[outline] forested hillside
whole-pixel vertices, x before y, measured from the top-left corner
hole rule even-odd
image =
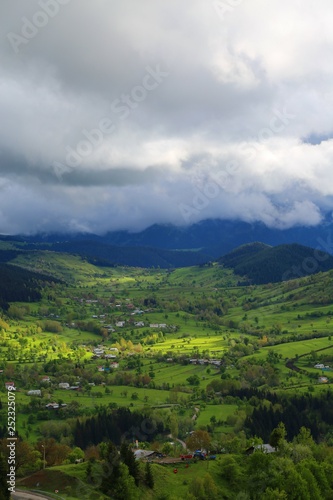
[[[261,284],[278,282],[307,276],[315,273],[327,271],[333,268],[333,257],[327,253],[297,244],[280,245],[275,247],[269,247],[261,243],[254,243],[239,247],[232,252],[220,258],[219,262],[225,266],[231,268],[238,275],[245,276],[254,284]]]
[[[7,264],[0,264],[0,308],[7,310],[9,306],[8,302],[33,302],[41,299],[41,289],[46,283],[57,282],[60,281],[52,277],[29,271],[20,267]]]

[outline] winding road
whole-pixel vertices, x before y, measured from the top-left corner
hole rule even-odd
[[[54,498],[49,496],[45,496],[44,494],[41,494],[24,490],[16,490],[16,492],[11,494],[11,499],[16,500],[54,500]],[[59,499],[63,498],[59,496]]]

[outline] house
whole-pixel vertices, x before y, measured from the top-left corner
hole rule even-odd
[[[156,456],[157,454],[157,452],[150,450],[135,449],[133,452],[136,460],[143,459],[150,459]]]
[[[124,327],[125,325],[125,321],[118,321],[117,323],[116,321],[116,326],[119,327]]]
[[[53,403],[49,403],[44,406],[48,409],[57,409],[59,408],[59,404],[54,402]]]
[[[116,359],[117,357],[116,355],[112,354],[107,354],[106,356],[105,354],[105,359]]]
[[[51,381],[49,376],[43,376],[41,380],[42,383],[50,383]]]
[[[138,321],[140,322],[135,322],[134,325],[138,327],[144,327],[145,325],[146,324],[142,321]]]
[[[100,355],[104,354],[104,349],[100,348],[94,348],[93,351],[96,356],[102,356]]]
[[[158,328],[159,326],[159,324],[155,323],[151,324],[150,323],[150,328]]]
[[[314,368],[319,369],[323,369],[325,367],[324,364],[316,364],[314,367]]]
[[[11,381],[7,381],[9,382],[5,382],[5,386],[8,391],[10,388],[14,388],[12,389],[15,390],[15,383]]]
[[[213,359],[209,361],[210,364],[215,366],[219,366],[221,365],[221,361],[219,360]]]
[[[259,445],[254,445],[247,449],[245,452],[247,455],[251,455],[252,454],[256,451],[261,451],[264,453],[268,454],[276,452],[276,448],[273,447],[269,444],[257,444]]]
[[[319,377],[318,381],[320,382],[318,383],[328,383],[328,378],[326,377],[321,376],[323,377]]]
[[[98,369],[99,372],[110,372],[110,367],[99,366]]]
[[[58,386],[60,389],[68,389],[70,388],[70,384],[68,383],[59,383]]]
[[[114,369],[117,369],[119,367],[119,363],[115,362],[114,362],[110,364],[110,367]]]
[[[135,309],[131,314],[131,315],[135,315],[139,314],[140,315],[144,313],[144,311],[139,309]]]
[[[27,393],[28,396],[41,396],[41,390],[29,390]]]

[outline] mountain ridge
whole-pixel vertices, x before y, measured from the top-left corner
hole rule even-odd
[[[138,232],[133,232],[125,230],[108,232],[103,235],[98,235],[91,233],[43,233],[27,236],[22,235],[8,236],[0,236],[0,240],[6,241],[11,240],[34,243],[50,243],[79,241],[86,240],[93,241],[103,244],[125,247],[147,247],[168,250],[199,250],[210,257],[218,258],[243,244],[259,241],[272,246],[295,243],[314,248],[319,248],[333,255],[333,224],[328,215],[319,226],[298,226],[287,229],[279,229],[269,228],[260,222],[250,223],[234,220],[208,219],[189,226],[177,226],[169,224],[156,224]]]

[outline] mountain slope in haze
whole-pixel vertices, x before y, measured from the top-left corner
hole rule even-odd
[[[170,250],[200,249],[204,254],[217,258],[244,244],[259,241],[274,246],[284,244],[298,243],[307,246],[320,249],[329,253],[333,254],[333,227],[331,214],[328,214],[321,225],[311,227],[299,226],[287,229],[281,229],[269,228],[260,222],[250,223],[234,220],[208,219],[188,226],[180,227],[169,224],[156,224],[138,232],[122,231],[114,231],[101,235],[87,234],[61,234],[57,233],[39,234],[32,236],[0,237],[0,240],[6,241],[15,239],[22,242],[39,243],[76,242],[89,240],[101,244],[124,247],[137,247],[137,246]]]
[[[210,260],[210,256],[197,251],[186,251],[166,250],[158,248],[140,247],[119,247],[92,240],[80,241],[67,241],[55,243],[41,244],[26,244],[25,249],[44,250],[75,254],[87,259],[91,263],[98,266],[106,266],[123,265],[127,266],[149,268],[153,267],[168,268],[172,268],[185,267],[202,264]]]
[[[303,277],[308,275],[333,269],[333,257],[327,253],[318,251],[298,244],[289,244],[272,247],[258,243],[254,243],[241,246],[228,254],[220,258],[218,262],[228,268],[232,268],[236,275],[245,276],[254,284],[261,284],[277,282]]]

